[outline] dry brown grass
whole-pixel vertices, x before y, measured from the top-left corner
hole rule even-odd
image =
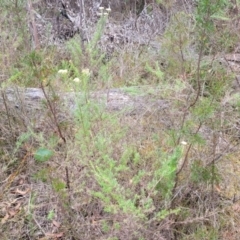
[[[126,159],[128,168],[117,175],[118,181],[124,188],[132,191],[132,197],[145,189],[147,195],[152,193],[147,190],[147,186],[155,169],[161,167],[159,151],[169,155],[173,148],[169,141],[169,130],[179,129],[183,114],[180,102],[186,98],[172,91],[167,100],[164,91],[168,91],[165,86],[143,98],[142,108],[136,112],[128,113],[106,112],[93,106],[88,109],[93,115],[90,129],[84,134],[82,124],[75,122],[71,115],[66,115],[66,109],[60,109],[61,102],[51,103],[56,106],[58,116],[65,114],[64,121],[59,117],[61,129],[66,142],[61,141],[48,107],[40,112],[43,118],[42,122],[32,122],[31,128],[32,135],[16,150],[16,143],[22,133],[28,131],[26,124],[34,116],[13,113],[9,116],[1,119],[2,143],[1,174],[1,213],[2,239],[110,239],[114,237],[118,239],[136,239],[141,237],[148,239],[171,239],[175,231],[179,233],[184,232],[192,237],[197,227],[205,222],[218,228],[224,223],[214,220],[217,216],[221,217],[223,211],[226,207],[231,209],[233,200],[220,200],[227,198],[231,199],[233,195],[229,196],[226,191],[214,184],[214,200],[211,194],[211,185],[204,182],[192,185],[188,175],[190,172],[186,169],[179,180],[175,203],[175,208],[182,208],[180,215],[171,215],[162,220],[154,219],[154,213],[164,206],[160,195],[153,196],[154,209],[149,209],[148,220],[139,219],[132,213],[125,213],[118,210],[109,213],[105,210],[107,206],[105,202],[97,198],[93,193],[101,190],[93,170],[92,166],[99,167],[106,165],[102,159],[106,154],[117,162],[120,162],[125,151],[139,153],[140,159],[135,165],[130,158]],[[207,144],[193,147],[189,155],[189,164],[196,159],[201,159],[201,164],[205,164],[212,159],[212,152],[215,146],[212,141],[210,129],[206,128],[204,133],[204,127],[201,133]],[[34,159],[33,154],[40,145],[44,145],[54,151],[54,157],[46,163],[37,163]],[[220,168],[221,184],[231,184],[225,177],[226,169],[221,167],[228,154],[225,150],[226,146],[218,145],[219,151],[223,153],[216,166]],[[147,173],[137,185],[131,183],[141,169]],[[151,102],[158,102],[163,105],[161,94],[165,95],[165,99],[168,103],[167,107],[157,109],[156,104],[151,107]],[[213,234],[229,235],[232,230],[226,226],[223,232]],[[98,141],[105,135],[105,144],[101,145]],[[225,217],[232,218],[232,214],[225,213]],[[238,190],[234,189],[234,196],[238,194]],[[202,227],[203,234],[209,234]],[[234,170],[237,165],[232,161]],[[23,124],[16,124],[15,119]],[[94,107],[98,114],[92,112]],[[225,141],[230,140],[229,135]]]
[[[26,16],[24,10],[16,17],[5,9],[8,18],[0,17],[2,33],[0,63],[4,66],[1,75],[0,114],[0,239],[38,239],[42,240],[53,239],[151,240],[190,239],[238,239],[239,211],[239,123],[239,95],[231,95],[231,83],[227,82],[224,86],[224,92],[217,96],[211,95],[218,80],[232,81],[234,72],[211,65],[205,65],[201,70],[201,81],[211,80],[205,95],[196,98],[196,59],[192,60],[192,39],[187,39],[190,49],[180,46],[180,50],[187,50],[185,59],[171,51],[179,38],[173,39],[170,43],[167,35],[162,35],[161,40],[166,50],[162,52],[158,49],[161,38],[154,38],[154,25],[163,17],[162,10],[155,5],[150,6],[155,14],[160,13],[152,25],[147,21],[139,27],[140,34],[135,36],[136,41],[117,44],[108,61],[102,60],[104,51],[108,51],[105,37],[119,31],[125,37],[129,32],[124,21],[115,26],[113,22],[108,22],[107,30],[100,41],[100,51],[86,48],[83,55],[78,47],[71,49],[64,44],[52,47],[47,46],[37,51],[30,50],[27,29],[22,27],[19,36],[13,31],[26,21],[22,16]],[[45,91],[45,96],[34,99],[24,99],[24,94],[18,91],[16,85],[40,88]],[[169,168],[163,163],[174,157],[178,147],[181,151],[175,177],[170,179],[163,171]],[[223,38],[218,34],[214,50],[221,45],[225,35],[231,32],[232,40],[226,43],[225,50],[234,45],[237,37],[232,26],[225,29]],[[40,162],[33,156],[39,148],[50,150],[54,153],[48,161]],[[91,70],[88,84],[72,82],[75,77],[84,78],[82,71],[87,68]],[[72,101],[79,104],[76,108],[71,107],[64,101],[79,91],[83,91],[82,97],[73,98]],[[15,98],[8,99],[9,88],[15,91]],[[68,69],[67,75],[63,76],[57,73],[59,69]],[[173,14],[176,10],[172,5],[166,10]],[[186,20],[183,14],[176,14],[174,19],[180,17]],[[79,38],[75,38],[69,45],[78,43]],[[110,92],[109,88],[122,88]],[[137,23],[141,25],[142,15]],[[164,194],[170,188],[170,195]],[[142,39],[150,41],[142,43]],[[10,33],[7,37],[7,29]]]

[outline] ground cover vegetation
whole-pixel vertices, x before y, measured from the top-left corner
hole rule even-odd
[[[135,240],[172,239],[239,239],[240,188],[239,138],[240,84],[238,80],[240,56],[239,52],[239,1],[215,0],[175,1],[113,1],[109,4],[79,1],[60,1],[2,0],[0,4],[1,13],[0,20],[0,60],[1,64],[0,83],[0,239],[73,239]],[[71,4],[79,7],[80,27],[76,16],[68,8]],[[115,107],[108,108],[108,104]]]

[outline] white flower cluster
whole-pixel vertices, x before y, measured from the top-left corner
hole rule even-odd
[[[90,70],[88,68],[84,68],[82,71],[82,74],[86,76],[90,76]]]
[[[81,82],[80,81],[80,79],[78,78],[74,78],[73,81],[77,83]]]
[[[86,77],[88,78],[91,74],[89,69],[88,68],[84,68],[81,73],[82,77]],[[58,69],[58,74],[63,76],[67,74],[68,72],[68,70],[66,69],[60,69],[59,71]],[[81,82],[81,79],[77,77],[73,79],[73,83],[74,82],[78,83]]]
[[[105,9],[104,7],[100,6],[99,9],[100,12],[97,12],[97,15],[100,16],[108,16],[111,11],[110,5],[109,7]]]
[[[58,74],[62,75],[66,75],[68,72],[68,70],[66,69],[60,69],[58,72]]]
[[[88,68],[84,68],[82,71],[82,76],[87,77],[91,76],[90,75],[90,70]],[[81,82],[81,80],[77,77],[72,80],[77,83]]]

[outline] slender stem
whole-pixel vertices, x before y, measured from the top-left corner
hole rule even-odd
[[[28,0],[28,8],[30,17],[30,21],[32,26],[33,37],[35,46],[35,49],[39,49],[40,47],[38,35],[36,24],[34,14],[33,16],[33,12],[32,1],[30,0]]]
[[[58,123],[56,115],[56,112],[55,112],[50,100],[46,93],[45,89],[42,82],[41,83],[41,88],[45,97],[47,101],[47,103],[52,114],[54,123],[57,128],[58,133],[60,137],[63,141],[65,144],[66,142],[66,140],[62,133],[61,129]]]
[[[14,137],[12,126],[11,124],[9,110],[7,104],[7,99],[6,101],[5,95],[3,91],[1,91],[2,98],[3,100],[4,106],[6,110],[8,122],[8,126],[9,125],[12,137]]]

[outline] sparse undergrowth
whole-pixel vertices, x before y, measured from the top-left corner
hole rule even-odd
[[[1,63],[5,67],[1,84],[0,107],[0,214],[1,222],[0,239],[127,239],[131,240],[136,239],[237,239],[239,219],[239,144],[239,112],[240,98],[238,93],[232,88],[236,73],[226,60],[224,65],[216,55],[224,56],[239,40],[234,27],[235,20],[231,14],[234,5],[222,0],[217,1],[199,0],[194,13],[174,12],[161,38],[162,48],[156,52],[149,46],[137,47],[127,43],[108,59],[98,44],[104,32],[108,17],[103,15],[98,22],[94,36],[83,46],[80,38],[76,36],[59,47],[53,46],[32,50],[27,49],[27,42],[21,41],[21,34],[17,39],[10,35],[8,43],[6,38],[0,39],[7,46],[12,41],[18,45],[15,49],[7,48],[0,55]],[[124,96],[131,96],[138,101],[138,109],[129,110],[129,106],[116,111],[107,109],[103,100],[90,97],[94,91],[100,90],[106,93],[105,102],[111,101],[109,89],[119,87],[125,95],[120,99],[115,99],[117,103],[124,100]],[[43,97],[27,101],[18,93],[13,106],[12,99],[8,99],[9,87],[16,90],[15,85],[23,87],[36,87],[41,89]],[[75,93],[74,106],[70,108],[66,103],[66,93]],[[23,26],[20,33],[25,37],[29,34]],[[231,41],[224,42],[227,34],[231,34]],[[161,7],[171,8],[163,0]],[[15,18],[8,23],[13,26],[17,23]],[[151,13],[153,9],[150,3],[147,9]],[[11,15],[7,7],[4,14]],[[223,30],[221,35],[218,30],[220,26]],[[5,34],[6,29],[0,26]]]

